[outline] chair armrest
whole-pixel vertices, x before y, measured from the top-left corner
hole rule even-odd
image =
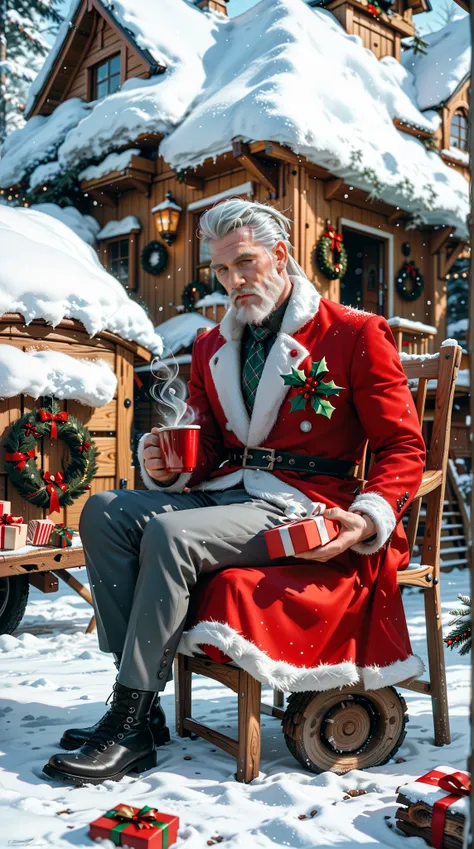
[[[442,484],[444,475],[443,470],[426,470],[423,474],[422,482],[416,494],[415,498],[421,497],[436,489]]]

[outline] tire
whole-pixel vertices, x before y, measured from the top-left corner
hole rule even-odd
[[[29,589],[29,582],[27,576],[19,575],[14,577],[6,577],[0,578],[0,635],[9,634],[13,634],[23,618],[28,599]]]
[[[375,691],[365,691],[359,684],[352,687],[320,693],[309,692],[295,693],[290,696],[282,724],[286,742],[291,754],[308,770],[315,773],[327,771],[343,774],[353,769],[362,769],[384,764],[394,756],[406,736],[407,710],[405,701],[392,686]]]

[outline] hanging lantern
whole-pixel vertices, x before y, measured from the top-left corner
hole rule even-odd
[[[164,201],[153,208],[152,211],[155,221],[157,233],[168,245],[172,245],[176,239],[177,232],[180,216],[182,209],[176,202],[171,192],[167,192]]]

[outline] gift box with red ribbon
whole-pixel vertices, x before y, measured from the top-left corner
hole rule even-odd
[[[68,527],[63,523],[57,523],[52,529],[50,537],[50,544],[57,547],[64,548],[72,545],[74,530]]]
[[[23,517],[16,517],[9,513],[0,516],[0,549],[14,550],[26,545],[27,537],[27,523],[23,524]]]
[[[11,502],[9,501],[0,501],[0,516],[11,513]]]
[[[28,522],[27,531],[27,543],[33,545],[46,545],[50,544],[51,534],[55,524],[49,519],[33,519]]]
[[[297,521],[292,521],[264,532],[268,552],[271,559],[281,558],[287,556],[294,556],[298,554],[326,544],[337,536],[340,530],[340,523],[323,517],[319,515]]]
[[[408,809],[398,809],[396,814],[397,824],[405,833],[423,836],[436,849],[443,849],[447,844],[446,840],[447,830],[451,831],[451,842],[462,844],[462,825],[468,810],[470,787],[470,777],[469,773],[446,766],[439,766],[409,784],[400,787],[397,800],[408,804]],[[451,819],[452,825],[447,829],[447,817]],[[416,815],[421,811],[421,818]],[[427,833],[426,824],[430,827]],[[408,817],[404,814],[408,810]],[[409,828],[414,825],[414,829]]]
[[[153,808],[146,806],[141,809],[123,804],[119,804],[92,823],[89,828],[89,835],[94,841],[98,838],[111,840],[115,846],[127,846],[131,849],[167,849],[176,842],[180,819],[176,816],[162,813]]]

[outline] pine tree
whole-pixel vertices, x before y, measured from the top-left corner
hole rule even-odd
[[[28,90],[51,48],[51,44],[45,39],[49,32],[54,34],[62,18],[59,12],[60,0],[0,0],[0,144],[8,133],[21,126],[24,122],[23,116]]]
[[[463,608],[451,610],[450,614],[456,617],[448,625],[455,626],[449,633],[445,641],[446,645],[451,648],[458,647],[460,655],[466,655],[471,649],[472,642],[471,623],[471,601],[470,597],[459,594],[458,597],[464,606]]]
[[[449,274],[446,279],[447,285],[447,326],[448,336],[457,340],[462,346],[466,346],[467,342],[466,335],[468,327],[468,299],[469,279],[470,259],[466,257],[461,257],[454,264]]]

